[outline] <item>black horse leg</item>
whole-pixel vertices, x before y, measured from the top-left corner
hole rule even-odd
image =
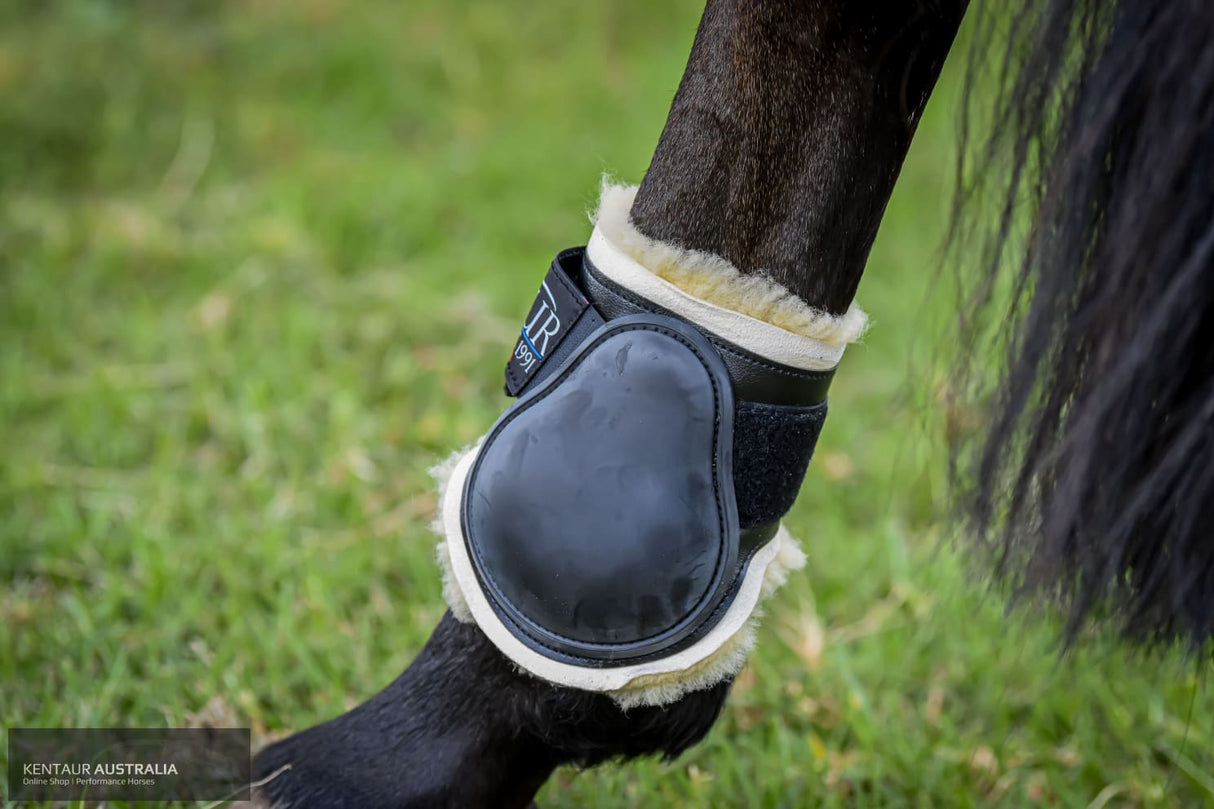
[[[765,270],[814,307],[837,313],[847,309],[918,119],[960,21],[962,4],[914,0],[825,0],[821,2],[712,0],[708,5],[664,133],[632,211],[636,226],[649,236],[726,257],[744,272]],[[262,778],[291,765],[259,791],[262,803],[284,807],[394,809],[405,807],[525,807],[555,766],[564,763],[589,765],[614,757],[678,753],[704,736],[723,706],[729,683],[688,695],[672,705],[623,711],[607,696],[553,686],[515,670],[478,629],[446,615],[415,662],[383,692],[347,714],[269,747],[256,758],[255,777]]]
[[[830,0],[822,2],[779,0],[723,0],[709,3],[663,134],[632,208],[633,222],[646,236],[725,257],[744,273],[763,271],[815,308],[840,315],[852,301],[883,213],[922,112],[957,31],[967,0]]]
[[[613,756],[636,756],[654,753],[676,754],[704,736],[719,713],[728,685],[693,694],[673,708],[638,708],[625,714],[607,696],[557,687],[519,673],[476,626],[457,622],[448,611],[413,664],[382,692],[344,715],[268,747],[256,758],[254,779],[263,779],[290,765],[260,790],[259,802],[270,806],[387,808],[394,807],[526,807],[557,764],[573,762],[587,767]]]

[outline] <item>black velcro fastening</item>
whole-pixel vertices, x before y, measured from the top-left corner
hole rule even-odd
[[[773,405],[749,402],[737,402],[733,443],[733,470],[740,527],[744,529],[776,521],[785,515],[794,503],[805,475],[827,412],[827,405],[824,401],[818,405],[807,407]]]
[[[589,306],[589,301],[569,278],[561,266],[559,257],[551,266],[521,329],[519,338],[506,367],[506,393],[516,397],[550,357]]]

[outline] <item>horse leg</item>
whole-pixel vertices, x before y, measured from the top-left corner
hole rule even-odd
[[[815,309],[841,315],[852,301],[879,224],[924,107],[960,24],[968,0],[835,0],[816,2],[734,0],[709,3],[665,128],[631,211],[635,227],[652,238],[723,257],[744,273],[763,272]]]
[[[258,791],[257,801],[265,806],[332,807],[526,807],[557,764],[568,763],[590,766],[611,757],[661,753],[673,756],[701,738],[716,719],[727,691],[726,684],[688,696],[676,709],[640,708],[625,713],[605,695],[557,687],[520,673],[474,625],[458,622],[448,611],[411,665],[383,691],[346,714],[267,747],[256,757],[254,779],[264,779],[290,766]]]
[[[632,208],[633,223],[645,236],[726,258],[744,273],[766,272],[810,306],[835,314],[847,310],[917,121],[951,43],[963,10],[961,3],[854,0],[826,0],[822,2],[710,0],[698,32],[686,72],[650,168]],[[430,806],[525,807],[555,766],[565,763],[587,766],[611,758],[654,754],[675,755],[704,736],[719,713],[728,690],[728,679],[664,706],[623,709],[606,695],[552,685],[515,669],[476,626],[457,622],[448,612],[412,665],[383,692],[346,714],[268,747],[256,757],[255,779],[279,773],[256,794],[263,805],[381,809]]]

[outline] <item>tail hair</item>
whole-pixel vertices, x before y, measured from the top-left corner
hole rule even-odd
[[[980,235],[981,268],[965,277],[962,344],[976,346],[959,369],[965,389],[976,394],[984,428],[953,445],[953,467],[965,531],[1017,596],[1055,604],[1066,614],[1068,641],[1090,625],[1111,625],[1131,640],[1207,648],[1214,631],[1214,46],[1214,5],[1207,0],[1027,0],[1012,14],[979,9],[963,120],[987,120],[991,132],[980,140],[964,130],[952,242]],[[977,223],[973,212],[991,213],[979,200],[994,187],[996,217]],[[995,379],[984,367],[993,350],[1003,360]],[[983,109],[991,85],[981,75],[991,65],[996,99]]]

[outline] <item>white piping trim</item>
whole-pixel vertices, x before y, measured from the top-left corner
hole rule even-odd
[[[769,360],[804,370],[828,370],[837,366],[843,358],[844,345],[833,345],[797,335],[739,312],[734,312],[689,295],[665,279],[654,275],[609,241],[596,226],[587,249],[594,267],[620,286],[662,307],[731,343]]]
[[[619,702],[637,704],[649,701],[628,698],[629,685],[639,678],[663,677],[684,672],[713,655],[746,628],[763,592],[766,573],[786,543],[795,543],[782,524],[774,538],[754,554],[735,598],[718,624],[691,646],[665,658],[627,666],[598,669],[581,667],[552,660],[534,651],[516,638],[497,616],[483,592],[467,551],[462,531],[461,510],[465,480],[480,450],[479,446],[467,452],[456,465],[443,493],[440,516],[450,563],[450,573],[473,620],[496,647],[522,669],[542,679],[564,686],[598,692],[623,692],[613,695]]]
[[[845,345],[836,345],[797,335],[742,313],[726,309],[692,296],[668,281],[652,273],[610,241],[597,225],[588,243],[588,255],[595,268],[615,283],[731,343],[769,360],[803,370],[828,370],[837,366],[844,353]]]
[[[710,332],[767,359],[804,370],[825,370],[837,365],[847,344],[859,340],[867,327],[867,315],[853,302],[841,315],[815,309],[760,268],[744,273],[722,256],[651,238],[637,230],[630,213],[639,187],[615,184],[604,178],[597,211],[591,218],[595,226],[588,248],[589,257],[596,267],[618,284]]]

